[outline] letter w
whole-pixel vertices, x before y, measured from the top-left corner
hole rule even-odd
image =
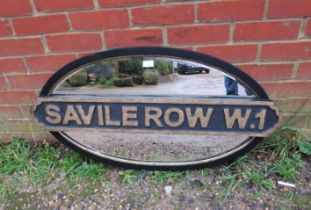
[[[206,128],[208,125],[211,115],[213,111],[213,109],[211,108],[207,109],[205,116],[203,113],[203,109],[201,108],[196,108],[193,116],[190,108],[186,108],[186,113],[188,121],[188,124],[190,128],[194,128],[196,125],[198,120],[200,120],[201,128]]]
[[[236,120],[238,123],[239,129],[244,129],[246,125],[250,115],[251,111],[251,109],[247,109],[244,115],[245,116],[242,116],[241,109],[234,109],[233,113],[230,117],[229,110],[230,109],[224,109],[225,118],[226,120],[226,124],[227,128],[232,128]]]

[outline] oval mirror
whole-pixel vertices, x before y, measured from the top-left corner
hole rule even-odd
[[[107,51],[88,56],[72,62],[55,73],[42,90],[39,101],[34,112],[36,120],[42,125],[51,131],[54,136],[72,148],[78,151],[100,160],[112,163],[117,163],[123,166],[170,169],[195,168],[225,161],[245,152],[253,147],[265,136],[272,132],[278,124],[278,112],[264,91],[257,82],[235,67],[221,60],[208,56],[184,50],[165,48],[128,48]]]

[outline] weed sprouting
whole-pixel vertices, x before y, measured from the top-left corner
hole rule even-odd
[[[153,175],[153,178],[157,181],[161,183],[163,183],[167,181],[169,179],[175,180],[176,181],[180,180],[185,177],[187,173],[185,172],[178,172],[162,171],[155,171]]]
[[[129,184],[131,184],[132,183],[134,179],[136,179],[138,175],[138,171],[132,170],[123,170],[125,171],[120,171],[119,174],[119,179],[120,179],[122,183]]]

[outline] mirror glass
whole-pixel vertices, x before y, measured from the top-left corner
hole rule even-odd
[[[134,99],[138,97],[163,97],[172,99],[177,98],[205,97],[221,99],[254,100],[256,97],[252,90],[245,86],[235,78],[212,66],[208,66],[191,61],[168,57],[159,57],[131,56],[98,61],[94,63],[81,67],[68,75],[53,89],[52,95],[71,95],[90,96],[98,95],[110,97],[129,97]],[[214,158],[242,146],[247,145],[251,138],[247,136],[223,136],[175,134],[137,133],[108,132],[106,131],[94,130],[87,132],[85,129],[83,132],[79,131],[64,132],[65,135],[77,142],[86,145],[88,148],[93,149],[105,156],[124,159],[129,159],[134,161],[171,162],[179,162],[204,160]]]

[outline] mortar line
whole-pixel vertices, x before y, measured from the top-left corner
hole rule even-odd
[[[15,28],[13,24],[13,22],[11,18],[8,19],[10,26],[10,28],[12,32],[12,36],[16,36],[16,33]]]
[[[227,43],[232,44],[234,43],[234,35],[235,25],[233,21],[230,22],[229,31],[229,42]]]
[[[26,57],[23,57],[22,59],[24,67],[26,68],[26,74],[29,75],[31,71],[31,70],[26,60]],[[26,75],[23,73],[22,73],[22,74]],[[10,73],[9,75],[11,75]]]
[[[68,12],[63,13],[65,14],[66,20],[69,27],[69,32],[74,32],[73,25],[72,27],[72,22],[69,16]]]
[[[307,20],[305,16],[301,21],[300,28],[298,36],[298,38],[304,38],[305,36],[305,32],[306,24]]]
[[[257,54],[256,58],[257,62],[261,62],[262,45],[264,44],[260,43],[259,42],[257,49]]]
[[[269,0],[266,0],[264,6],[263,16],[263,20],[267,20],[268,18],[267,17],[269,6]]]
[[[298,71],[298,68],[299,64],[298,63],[294,63],[294,64],[292,72],[292,79],[296,79]]]
[[[128,15],[130,26],[131,28],[133,25],[133,21],[132,10],[131,9],[127,9]]]
[[[34,0],[30,0],[30,2],[33,14],[36,16],[38,13],[38,11],[34,2]]]
[[[3,76],[7,89],[8,90],[12,89],[12,87],[6,74],[3,74]]]
[[[199,22],[198,11],[198,2],[195,2],[194,5],[194,22],[197,23]]]
[[[48,47],[48,45],[44,35],[42,35],[41,38],[41,42],[44,48],[44,52],[45,50],[44,54],[51,52],[50,51]]]
[[[98,0],[93,0],[93,5],[95,10],[99,10],[100,8]]]
[[[169,46],[168,39],[168,35],[167,26],[164,26],[162,30],[163,45],[165,46]]]

